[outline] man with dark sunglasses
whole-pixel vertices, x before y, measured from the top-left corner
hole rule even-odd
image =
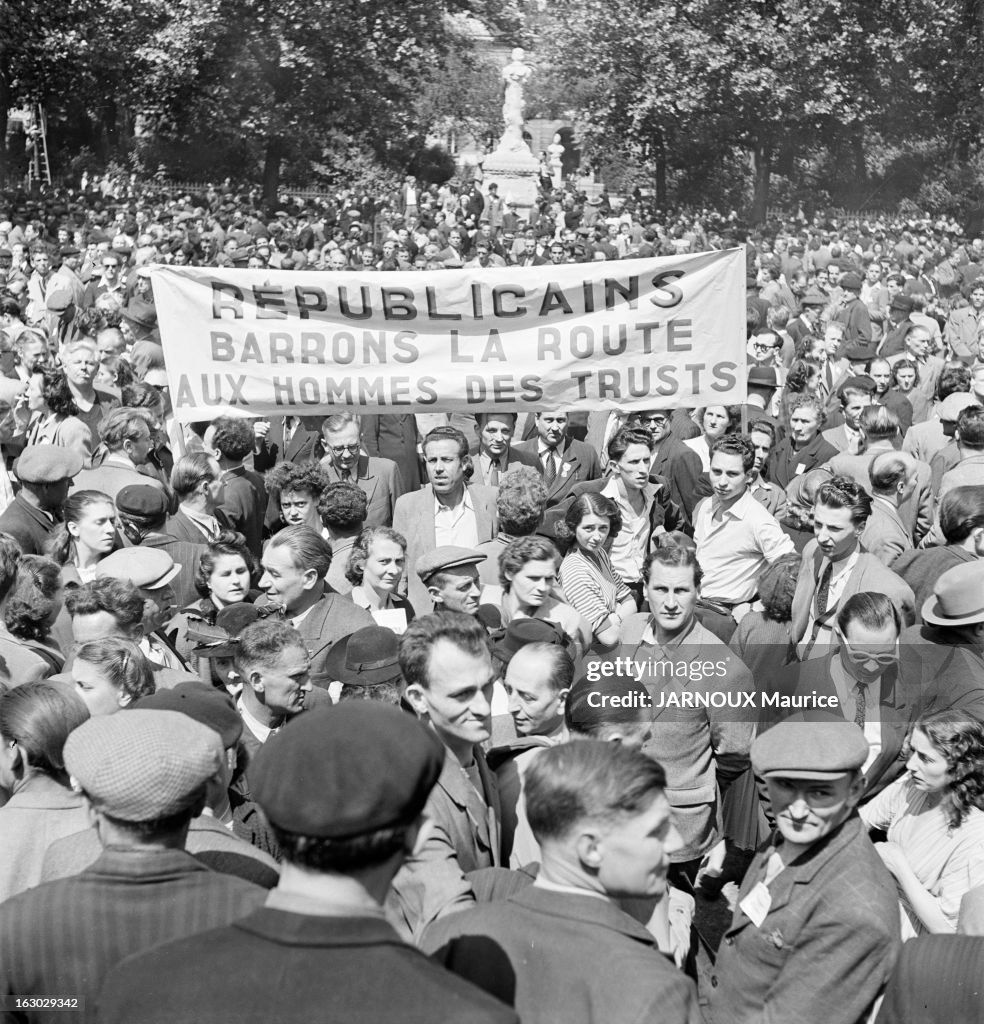
[[[961,710],[976,716],[981,713],[982,683],[967,672],[949,671],[937,662],[928,661],[914,643],[902,641],[902,617],[895,603],[884,593],[863,590],[847,598],[835,618],[832,645],[822,658],[814,658],[788,668],[771,687],[768,681],[761,681],[760,708],[764,724],[793,716],[824,719],[839,718],[859,725],[870,747],[862,769],[865,787],[861,802],[867,802],[905,771],[904,751],[914,722],[922,715],[947,710]],[[962,657],[960,650],[950,649],[954,657]]]

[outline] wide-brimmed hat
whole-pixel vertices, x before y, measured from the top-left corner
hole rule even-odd
[[[399,680],[401,676],[398,655],[398,636],[389,629],[376,625],[363,628],[339,640],[327,655],[324,670],[325,677],[336,680],[348,685],[367,686],[378,685]]]
[[[984,622],[984,562],[977,560],[958,565],[943,573],[935,583],[932,596],[923,604],[922,617],[925,622],[940,626],[957,626]]]

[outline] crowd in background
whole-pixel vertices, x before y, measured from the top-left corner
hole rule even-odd
[[[638,194],[619,203],[561,188],[525,211],[495,186],[427,187],[408,177],[394,196],[286,202],[271,218],[247,194],[0,196],[0,793],[0,990],[6,1020],[46,1020],[60,1009],[11,999],[84,996],[84,1019],[122,1021],[308,1020],[317,1011],[342,1019],[538,1021],[893,1021],[968,1020],[984,923],[984,244],[949,221],[788,220],[750,233],[733,217],[700,210],[667,217]],[[149,269],[156,264],[346,271],[516,267],[681,254],[745,244],[748,400],[741,406],[597,412],[370,414],[341,406],[322,416],[230,417],[185,425],[174,418]],[[733,917],[715,931],[713,910],[725,900]]]

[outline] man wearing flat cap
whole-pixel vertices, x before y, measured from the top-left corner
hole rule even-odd
[[[214,730],[176,711],[135,710],[90,719],[71,733],[64,747],[65,768],[86,799],[104,851],[95,863],[77,876],[43,884],[6,902],[0,912],[0,996],[50,996],[58,992],[85,1002],[80,1021],[95,1020],[96,995],[109,968],[144,947],[232,922],[261,905],[266,891],[243,880],[209,870],[184,850],[189,823],[205,806],[207,784],[222,770],[222,741]],[[56,1015],[33,1011],[13,1018],[45,1022]]]
[[[509,1024],[517,1019],[507,1007],[450,974],[398,939],[381,907],[392,880],[408,856],[425,841],[430,826],[422,812],[444,764],[443,748],[434,733],[394,708],[356,700],[302,716],[269,741],[255,759],[253,774],[255,794],[276,835],[284,856],[280,881],[262,907],[236,923],[172,942],[165,949],[130,958],[108,977],[99,999],[99,1019],[106,1024],[190,1024],[232,1018],[244,1024],[305,1024],[314,1019],[371,1021],[375,1024],[424,1024],[465,1021],[471,1024]]]
[[[756,774],[765,780],[778,831],[771,842],[756,855],[743,881],[731,925],[724,936],[708,992],[714,1024],[742,1024],[769,1020],[807,1024],[856,1024],[865,1017],[888,978],[900,946],[898,903],[894,882],[871,843],[856,809],[863,792],[861,769],[868,756],[868,742],[853,722],[785,721],[761,734],[751,746],[751,761]]]
[[[486,560],[487,556],[473,549],[449,545],[440,547],[419,557],[415,564],[416,574],[426,588],[436,611],[446,611],[475,616],[481,603],[482,587],[477,566]]]
[[[213,870],[236,876],[270,890],[276,883],[279,869],[272,857],[251,845],[246,837],[238,836],[230,804],[229,786],[237,769],[243,725],[230,695],[198,682],[183,682],[171,689],[161,690],[140,698],[134,706],[146,711],[159,710],[180,712],[213,730],[221,739],[224,757],[220,770],[207,784],[204,809],[190,823],[185,849]],[[94,827],[56,841],[46,850],[41,881],[49,881],[77,874],[99,858],[101,847]]]
[[[26,446],[14,466],[14,472],[22,486],[13,501],[0,516],[0,532],[7,533],[17,540],[25,554],[41,554],[56,529],[55,513],[66,500],[72,480],[82,471],[83,459],[79,451],[56,445],[41,444]]]
[[[872,339],[872,328],[870,314],[867,307],[860,297],[863,284],[861,277],[854,270],[850,270],[840,276],[839,284],[843,294],[841,306],[836,315],[835,320],[845,326],[845,345],[862,346],[869,354],[869,359],[876,353]]]

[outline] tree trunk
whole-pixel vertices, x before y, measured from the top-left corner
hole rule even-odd
[[[656,177],[656,206],[663,211],[667,208],[667,165],[664,133],[660,132],[656,134],[655,145]]]
[[[868,182],[863,126],[857,125],[852,132],[851,141],[851,147],[856,179],[859,185],[864,185]]]
[[[269,212],[273,212],[277,206],[280,173],[283,149],[281,141],[278,137],[272,137],[267,140],[263,173],[263,201]]]
[[[750,213],[750,220],[753,225],[763,224],[767,216],[769,199],[771,172],[771,155],[767,146],[757,145],[752,151],[752,160],[754,179],[753,201]]]

